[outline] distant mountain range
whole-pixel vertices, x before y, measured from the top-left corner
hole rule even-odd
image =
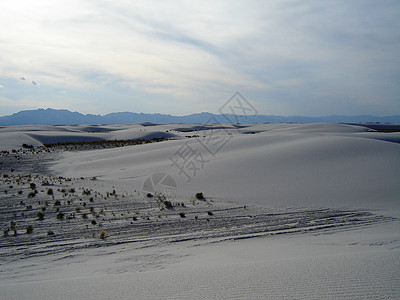
[[[139,123],[146,122],[163,124],[168,123],[270,123],[294,122],[299,123],[316,123],[320,122],[335,123],[365,123],[369,122],[392,123],[400,123],[400,115],[382,117],[369,115],[346,116],[336,115],[321,117],[289,116],[261,115],[241,116],[214,114],[206,112],[181,116],[175,116],[167,114],[150,114],[126,112],[111,113],[105,115],[83,114],[66,110],[44,109],[38,109],[36,110],[27,110],[18,112],[11,115],[0,117],[0,125],[28,125],[32,124],[51,125],[66,125],[89,124],[118,124]]]

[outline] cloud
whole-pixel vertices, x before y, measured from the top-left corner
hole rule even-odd
[[[0,88],[4,88],[4,86],[0,84]]]
[[[33,81],[32,80],[31,85],[37,86],[39,84],[35,81]]]
[[[19,74],[36,79],[30,85],[41,82],[41,89],[50,87],[54,90],[72,90],[76,99],[91,99],[93,107],[98,107],[96,100],[99,94],[109,97],[109,105],[105,99],[102,108],[111,112],[116,106],[124,110],[143,109],[160,109],[159,99],[163,98],[184,113],[192,113],[193,109],[215,111],[237,90],[254,101],[260,113],[290,114],[312,114],[319,115],[337,113],[356,114],[361,111],[383,114],[400,112],[399,98],[400,40],[399,33],[400,3],[394,2],[380,3],[373,1],[304,2],[295,0],[279,1],[225,1],[195,2],[177,1],[115,2],[100,0],[45,1],[38,3],[23,0],[0,2],[0,27],[9,29],[0,32],[0,55],[0,77],[26,79]],[[165,104],[162,109],[168,110],[172,105]],[[28,95],[32,91],[21,90]]]

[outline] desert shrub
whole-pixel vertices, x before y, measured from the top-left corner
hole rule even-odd
[[[99,237],[101,238],[99,239],[104,239],[106,235],[106,233],[103,229],[100,233]]]
[[[36,187],[36,184],[34,183],[30,183],[30,187],[33,191]]]
[[[185,218],[185,213],[181,212],[180,211],[179,215],[181,218]]]
[[[148,198],[152,198],[154,196],[150,193],[148,193],[147,196]]]
[[[50,187],[47,191],[47,195],[53,195],[53,191]]]
[[[195,196],[196,199],[200,200],[204,200],[204,196],[202,192],[198,193],[196,193]]]
[[[47,233],[47,235],[54,235],[54,232],[50,230],[48,230]]]
[[[57,199],[54,203],[54,206],[60,206],[61,204],[62,203],[58,200]]]
[[[63,219],[64,217],[64,213],[60,212],[57,214],[57,219]]]
[[[82,194],[83,195],[90,195],[91,193],[92,192],[88,189],[84,190],[86,189],[83,189]]]
[[[27,197],[28,198],[32,198],[36,196],[36,194],[33,190],[33,192],[30,192]]]
[[[37,216],[39,220],[43,220],[44,218],[44,213],[40,212],[39,213],[38,211]]]
[[[24,144],[23,142],[22,147],[28,149],[33,149],[34,148],[33,145],[29,145],[25,143]]]
[[[94,220],[92,220],[91,223],[92,225],[96,225],[98,223]]]
[[[172,208],[173,206],[173,204],[169,201],[167,200],[162,203],[164,204],[166,208]]]
[[[87,214],[85,213],[84,213],[80,216],[84,219],[88,218],[87,217]]]
[[[20,195],[23,193],[22,190],[18,190],[17,194],[18,193]]]
[[[211,216],[213,215],[213,212],[209,211],[206,213]]]
[[[70,188],[68,191],[71,193],[75,193],[75,189],[74,188]]]
[[[26,233],[30,234],[31,233],[33,232],[33,227],[31,225],[27,225],[29,226],[26,226]]]

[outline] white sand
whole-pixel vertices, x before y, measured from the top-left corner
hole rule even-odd
[[[129,192],[140,191],[144,182],[149,175],[159,172],[170,174],[176,181],[178,190],[177,199],[188,199],[200,191],[219,205],[252,205],[273,209],[289,208],[298,209],[332,208],[365,210],[391,217],[400,218],[400,154],[399,133],[368,133],[363,127],[331,124],[265,124],[253,125],[237,130],[231,124],[211,137],[211,132],[179,132],[170,130],[179,127],[189,129],[195,126],[178,124],[153,126],[130,125],[104,126],[109,131],[101,133],[88,133],[83,126],[50,127],[46,126],[26,127],[8,127],[0,129],[1,149],[18,148],[22,142],[37,145],[51,141],[97,138],[113,140],[173,134],[178,140],[121,148],[63,153],[62,158],[54,162],[52,169],[63,177],[98,177],[94,185],[114,186]],[[132,243],[32,257],[17,261],[4,260],[0,266],[0,299],[251,299],[400,299],[400,223],[397,219],[368,226],[278,235],[238,240],[205,239],[161,244],[155,247],[138,248]],[[190,172],[190,180],[171,164],[170,158],[177,158],[177,152],[186,142],[202,156],[204,165],[196,173]],[[207,151],[217,147],[207,142],[210,137],[225,144],[214,156]],[[188,139],[184,136],[197,134],[209,148],[205,148],[194,138]]]

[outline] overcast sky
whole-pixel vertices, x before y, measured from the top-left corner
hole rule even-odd
[[[238,90],[262,114],[321,116],[335,114],[351,115],[362,114],[389,115],[400,114],[400,1],[373,0],[331,1],[161,1],[67,0],[14,0],[0,2],[0,116],[27,109],[52,108],[100,114],[123,111],[180,115],[206,111],[215,113]]]

